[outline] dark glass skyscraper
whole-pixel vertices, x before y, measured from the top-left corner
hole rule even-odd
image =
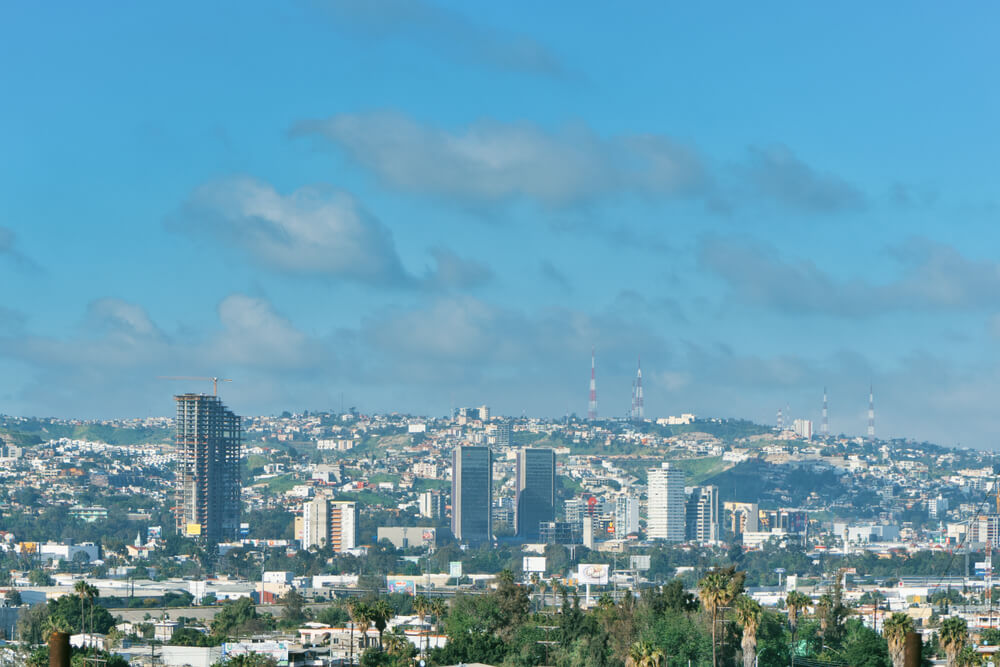
[[[553,449],[542,449],[522,448],[517,455],[516,486],[516,532],[518,537],[526,541],[540,541],[539,524],[543,522],[553,522],[555,517],[555,455]]]
[[[202,538],[211,543],[235,538],[238,533],[241,506],[239,468],[241,441],[241,419],[224,406],[218,397],[201,394],[184,394],[175,396],[177,407],[175,439],[178,459],[177,474],[177,532],[182,535]]]
[[[492,453],[488,447],[458,446],[453,450],[452,481],[452,531],[458,541],[472,544],[491,541],[492,535]]]

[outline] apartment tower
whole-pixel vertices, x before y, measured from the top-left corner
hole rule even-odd
[[[648,469],[648,479],[647,535],[651,539],[659,539],[671,542],[683,542],[685,538],[686,518],[685,476],[683,471],[667,462],[663,462],[660,468]]]
[[[339,553],[355,548],[357,541],[357,512],[356,503],[345,501],[332,501],[328,497],[321,495],[303,504],[302,547],[308,549],[314,546],[320,549],[328,547]]]
[[[202,538],[210,544],[236,538],[239,530],[241,504],[239,468],[241,449],[241,419],[224,406],[217,396],[190,393],[174,396],[177,408],[175,441],[178,455],[176,527],[179,534]]]

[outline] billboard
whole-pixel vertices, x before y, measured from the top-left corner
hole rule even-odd
[[[546,568],[546,557],[532,557],[526,556],[523,557],[522,570],[527,573],[534,572],[545,572]]]
[[[186,527],[186,534],[189,536],[200,536],[202,531],[201,530],[201,523],[188,523]]]
[[[449,561],[449,576],[453,578],[460,578],[463,576],[462,563],[461,561]]]
[[[260,641],[258,642],[228,642],[223,644],[222,649],[222,653],[223,657],[248,656],[251,654],[257,654],[272,658],[279,662],[287,662],[289,653],[288,641]]]
[[[387,586],[389,593],[400,593],[412,596],[414,596],[416,592],[415,582],[411,579],[389,579],[387,582]]]
[[[581,584],[587,584],[604,585],[608,584],[609,578],[609,564],[578,564],[577,580]]]
[[[249,523],[240,523],[239,534],[241,538],[249,536],[250,528]]]
[[[162,526],[149,526],[147,529],[147,541],[158,540],[162,538]]]
[[[651,563],[651,559],[650,555],[634,555],[630,557],[630,569],[640,571],[646,571],[650,569]]]

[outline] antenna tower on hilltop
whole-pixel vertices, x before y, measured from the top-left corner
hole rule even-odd
[[[588,419],[592,421],[597,419],[596,379],[595,372],[595,350],[592,346],[592,359],[590,385],[589,392]]]

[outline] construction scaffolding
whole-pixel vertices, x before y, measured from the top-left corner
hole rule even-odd
[[[174,396],[177,407],[175,440],[178,460],[176,526],[178,534],[202,539],[211,544],[237,537],[240,515],[240,489],[239,464],[241,453],[241,419],[225,407],[217,396],[190,393]]]

